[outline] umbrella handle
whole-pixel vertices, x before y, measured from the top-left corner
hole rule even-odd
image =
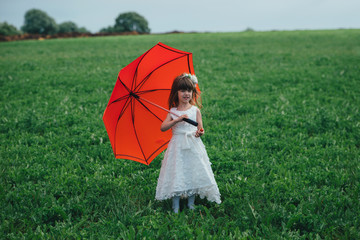
[[[195,126],[198,126],[198,123],[190,119],[186,118],[182,119],[186,122],[187,122]]]

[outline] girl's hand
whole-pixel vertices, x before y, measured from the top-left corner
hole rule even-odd
[[[184,114],[185,115],[182,115],[176,119],[176,122],[180,122],[183,121],[184,118],[188,118],[188,115]]]
[[[188,118],[188,114],[187,116],[186,114],[179,117],[175,119],[172,118],[170,113],[169,112],[166,118],[161,125],[160,128],[161,131],[164,132],[168,130],[173,127],[173,126],[179,122],[181,122],[184,118]]]
[[[204,133],[204,129],[202,128],[200,129],[198,129],[195,134],[195,137],[201,137]]]

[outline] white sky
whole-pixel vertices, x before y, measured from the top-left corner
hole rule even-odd
[[[116,17],[123,12],[134,11],[145,17],[148,22],[152,33],[162,33],[177,30],[181,31],[222,32],[242,31],[249,27],[257,31],[278,30],[321,29],[356,28],[360,28],[360,0],[239,0],[179,0],[175,1],[169,0],[0,0],[0,22],[7,22],[19,28],[23,25],[25,12],[34,8],[43,10],[59,24],[65,21],[73,21],[80,27],[84,27],[94,33],[107,26],[114,25]]]

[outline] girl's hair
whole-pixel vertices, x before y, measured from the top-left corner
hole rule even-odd
[[[173,82],[171,89],[170,95],[168,100],[169,108],[170,109],[173,107],[177,107],[179,103],[178,96],[178,91],[181,90],[185,90],[192,91],[192,97],[189,104],[196,105],[200,108],[202,107],[200,94],[196,87],[196,86],[192,81],[189,76],[183,74],[181,75],[176,77]]]

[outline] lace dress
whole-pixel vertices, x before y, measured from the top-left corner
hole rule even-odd
[[[198,128],[183,121],[172,127],[172,133],[173,135],[169,143],[163,159],[157,186],[155,199],[159,200],[163,200],[171,198],[175,196],[180,196],[185,198],[194,194],[198,195],[202,198],[206,197],[207,200],[215,202],[219,204],[221,203],[219,190],[217,185],[205,147],[200,137],[196,138],[195,133]],[[174,108],[170,111],[179,115],[187,114],[190,119],[196,121],[196,115],[197,107],[193,105],[191,108],[185,111],[179,111]],[[173,120],[177,118],[175,115],[172,115]]]

